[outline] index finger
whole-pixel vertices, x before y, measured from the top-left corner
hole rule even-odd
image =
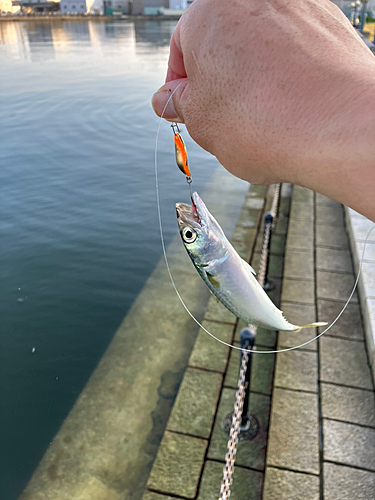
[[[166,83],[170,81],[187,77],[184,63],[183,56],[180,46],[179,39],[179,26],[178,24],[172,35],[170,46],[170,52],[168,64],[168,68],[166,78]]]

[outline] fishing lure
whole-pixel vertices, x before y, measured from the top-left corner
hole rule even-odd
[[[171,127],[172,127],[174,134],[175,151],[176,161],[177,165],[181,171],[181,172],[185,174],[187,178],[191,179],[191,175],[190,170],[188,165],[188,161],[187,150],[179,129],[177,123],[172,123]]]

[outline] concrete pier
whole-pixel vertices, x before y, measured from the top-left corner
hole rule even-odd
[[[332,500],[373,499],[375,488],[375,407],[373,383],[357,292],[339,322],[321,338],[298,350],[275,354],[255,354],[252,369],[250,411],[256,415],[260,425],[259,433],[253,441],[239,441],[231,498],[235,500]],[[233,410],[239,363],[239,352],[217,344],[200,330],[147,485],[143,500],[162,500],[172,498],[218,500],[228,437],[223,430],[223,417]],[[333,321],[347,300],[355,280],[343,207],[339,203],[299,187],[283,186],[280,214],[272,240],[269,277],[277,286],[270,294],[292,322],[303,324],[314,321]],[[263,209],[270,203],[271,187],[265,199],[265,188],[251,187],[234,233],[240,240],[232,240],[255,267],[261,246],[261,232],[245,230],[245,219],[259,220]],[[244,325],[210,299],[204,324],[218,332],[221,338],[239,342],[238,332]],[[316,329],[308,329],[298,333],[282,333],[259,331],[255,345],[261,350],[294,346],[313,338],[317,333]]]

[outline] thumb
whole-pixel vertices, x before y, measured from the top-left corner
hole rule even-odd
[[[152,96],[152,106],[156,114],[168,121],[172,121],[180,123],[184,123],[184,118],[182,108],[182,96],[188,85],[188,81],[187,78],[179,78],[166,83]]]

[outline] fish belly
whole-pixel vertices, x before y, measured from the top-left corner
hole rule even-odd
[[[249,269],[243,269],[243,267],[227,261],[227,265],[225,269],[221,269],[216,275],[216,279],[220,284],[219,288],[209,287],[220,301],[234,314],[245,322],[268,329],[275,330],[293,331],[297,328],[284,318],[282,313],[272,302]]]

